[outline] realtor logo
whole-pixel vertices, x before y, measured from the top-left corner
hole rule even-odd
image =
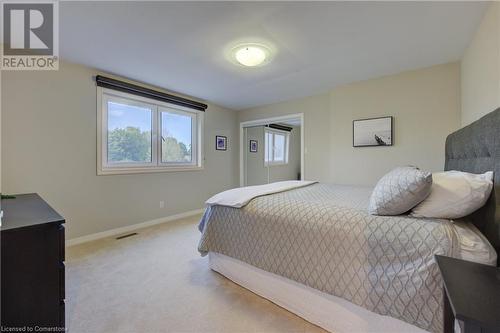
[[[58,3],[45,1],[33,3],[12,1],[6,1],[2,3],[2,17],[3,21],[2,28],[3,45],[1,67],[2,70],[58,70]]]

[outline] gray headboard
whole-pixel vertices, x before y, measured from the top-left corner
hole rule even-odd
[[[488,239],[495,248],[500,257],[500,108],[499,108],[471,124],[449,135],[446,140],[446,151],[445,170],[456,170],[474,173],[483,173],[487,171],[494,171],[494,188],[491,196],[485,206],[464,219],[468,220],[475,224]]]

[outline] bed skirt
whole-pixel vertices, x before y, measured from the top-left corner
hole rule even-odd
[[[245,288],[263,297],[308,321],[328,331],[338,333],[373,333],[378,332],[391,333],[427,333],[427,331],[394,318],[377,314],[338,297],[322,292],[281,276],[265,271],[233,258],[214,252],[209,252],[209,262],[210,268]]]

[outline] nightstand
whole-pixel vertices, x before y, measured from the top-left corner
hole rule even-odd
[[[474,263],[458,259],[436,255],[435,257],[443,279],[444,289],[444,333],[454,332],[454,319],[461,321],[462,333],[487,333],[500,332],[500,269],[497,267]]]

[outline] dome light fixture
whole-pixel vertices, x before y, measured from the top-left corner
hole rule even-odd
[[[236,61],[240,64],[247,67],[254,67],[262,65],[266,63],[266,60],[269,60],[270,54],[270,50],[265,46],[260,44],[252,43],[247,44],[239,45],[233,49],[233,55]]]

